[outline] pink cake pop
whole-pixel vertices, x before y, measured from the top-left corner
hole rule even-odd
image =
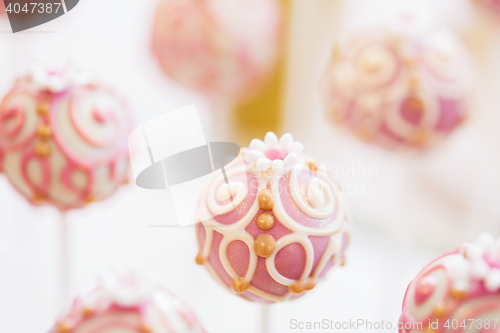
[[[369,141],[389,149],[429,147],[438,142],[458,127],[467,116],[473,79],[473,64],[471,58],[459,40],[449,32],[435,26],[425,16],[412,13],[398,15],[381,26],[352,37],[335,49],[332,61],[325,76],[326,106],[334,121],[355,133],[362,140]]]
[[[264,141],[253,139],[248,150],[244,151],[245,165],[243,169],[229,165],[226,169],[227,185],[223,176],[213,178],[201,195],[198,212],[202,216],[207,216],[206,209],[216,214],[218,210],[225,212],[197,225],[197,235],[200,251],[195,261],[205,266],[217,281],[240,296],[248,300],[269,303],[295,299],[314,287],[333,265],[344,265],[346,248],[350,238],[350,219],[347,205],[337,186],[324,166],[317,166],[315,162],[301,155],[303,144],[294,141],[291,134],[284,134],[279,141],[275,133],[269,132]],[[232,204],[234,209],[228,213],[226,207]]]
[[[485,9],[494,13],[497,15],[500,15],[500,0],[472,0],[472,1]]]
[[[161,287],[147,285],[133,276],[122,278],[108,277],[103,284],[90,293],[81,297],[77,297],[68,311],[58,318],[49,333],[201,333],[205,332],[191,309],[180,299],[167,290]]]
[[[403,312],[400,319],[400,332],[404,333],[428,331],[433,332],[498,332],[500,328],[499,324],[500,316],[500,239],[496,240],[490,235],[483,235],[477,244],[465,244],[456,250],[444,254],[427,265],[408,286],[403,302]]]
[[[83,74],[67,70],[62,72],[47,72],[39,68],[34,68],[29,74],[18,79],[10,92],[5,96],[0,105],[0,168],[19,192],[34,204],[48,203],[62,210],[82,207],[94,200],[100,200],[110,195],[118,186],[126,181],[128,170],[127,138],[132,126],[129,112],[123,100],[112,91],[85,78]]]
[[[239,97],[253,92],[266,80],[276,63],[282,26],[281,8],[277,0],[162,0],[157,10],[154,25],[152,41],[152,51],[166,74],[175,80],[192,88],[211,94]]]

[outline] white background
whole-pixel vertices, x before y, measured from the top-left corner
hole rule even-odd
[[[362,195],[349,196],[356,229],[346,267],[333,270],[329,278],[302,299],[270,307],[271,332],[296,332],[289,325],[291,319],[303,321],[364,319],[397,322],[406,286],[424,264],[441,252],[455,247],[465,241],[473,241],[482,230],[498,233],[500,223],[500,130],[500,64],[500,21],[476,10],[467,0],[449,0],[417,1],[429,5],[435,12],[438,20],[451,26],[464,40],[478,62],[478,81],[474,114],[468,124],[444,144],[428,154],[398,156],[358,143],[325,122],[317,92],[317,83],[327,61],[332,44],[342,29],[393,7],[402,1],[364,0],[293,0],[287,106],[281,134],[289,131],[306,146],[305,152],[328,164],[345,168],[376,166],[377,175],[367,179],[348,176],[340,181],[361,184],[365,191]],[[114,263],[134,266],[154,280],[163,283],[191,304],[209,332],[260,332],[260,305],[241,300],[219,286],[204,269],[193,262],[197,251],[193,228],[154,228],[149,226],[175,223],[174,213],[168,193],[143,190],[131,185],[120,190],[110,199],[68,214],[70,250],[70,288],[72,296],[91,289],[102,271]],[[71,64],[92,70],[123,92],[128,99],[138,121],[145,121],[164,112],[193,103],[197,105],[208,140],[239,140],[238,135],[223,127],[228,123],[213,120],[226,117],[223,110],[209,110],[210,103],[201,95],[178,86],[164,77],[149,53],[151,24],[156,1],[82,0],[75,9],[57,20],[23,33],[11,34],[6,19],[0,21],[0,93],[6,93],[14,80],[35,59],[52,66]],[[33,208],[14,191],[4,176],[0,177],[0,331],[14,333],[46,332],[61,309],[59,272],[61,215],[51,207]]]

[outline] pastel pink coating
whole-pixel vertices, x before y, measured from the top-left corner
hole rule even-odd
[[[245,191],[245,196],[235,203],[235,207],[230,211],[213,217],[198,224],[196,230],[200,253],[196,262],[204,265],[216,280],[231,291],[244,299],[265,303],[271,303],[296,299],[315,287],[325,276],[326,272],[335,265],[343,265],[345,258],[345,252],[350,240],[350,220],[348,210],[341,193],[335,191],[336,185],[322,166],[316,167],[313,161],[307,161],[298,155],[299,151],[292,151],[293,138],[288,134],[278,147],[273,145],[274,140],[269,139],[275,134],[267,134],[266,142],[262,142],[260,153],[255,148],[243,153],[246,163],[242,166],[231,164],[226,168],[228,183],[236,192],[231,194],[238,199],[239,191]],[[218,201],[211,196],[226,185],[222,176],[216,176],[208,183],[200,198],[199,211],[209,210],[214,212],[232,200]],[[266,257],[256,250],[254,243],[265,235],[274,249]],[[257,156],[264,156],[271,161],[278,160],[284,165],[273,170],[269,165],[266,170],[257,170],[256,158],[263,160]],[[273,207],[263,206],[259,199],[265,193],[272,193]],[[265,228],[258,222],[261,216],[272,217],[272,226]],[[289,155],[297,156],[297,159],[287,159]],[[237,284],[244,285],[242,290]]]
[[[500,320],[500,271],[499,242],[495,243],[493,236],[482,237],[477,244],[465,244],[454,251],[448,252],[437,258],[427,265],[408,286],[403,302],[402,313],[400,318],[401,326],[398,331],[402,333],[420,332],[429,328],[429,322],[439,322],[438,326],[432,327],[436,333],[447,332],[498,332],[498,326],[493,330],[495,321]],[[483,323],[474,329],[470,330],[471,321],[476,323]],[[484,326],[485,320],[493,324]],[[453,324],[453,320],[459,324]]]
[[[108,290],[106,286],[100,286],[88,294],[76,298],[70,308],[57,318],[49,333],[69,332],[74,333],[159,333],[206,333],[193,311],[185,302],[163,287],[154,286],[144,290],[134,290],[139,288],[135,285],[127,286],[122,284],[115,287],[122,290]]]
[[[164,72],[171,78],[185,85],[211,95],[221,95],[236,98],[249,95],[257,90],[259,86],[267,81],[276,63],[282,32],[282,16],[280,3],[276,0],[161,0],[156,12],[152,35],[152,51]]]
[[[468,116],[474,77],[474,68],[472,58],[458,38],[417,12],[400,14],[374,28],[349,36],[335,50],[332,61],[328,67],[323,81],[324,99],[327,112],[336,124],[352,132],[360,139],[383,147],[390,150],[420,149],[434,146],[458,128]]]
[[[18,79],[11,90],[3,99],[0,105],[0,150],[2,154],[0,170],[4,172],[15,188],[34,205],[48,204],[62,210],[84,207],[90,202],[106,198],[114,192],[118,186],[127,182],[129,161],[127,145],[128,135],[132,127],[131,113],[122,98],[109,88],[89,81],[80,83],[72,78],[77,76],[72,71],[52,72],[38,69]]]

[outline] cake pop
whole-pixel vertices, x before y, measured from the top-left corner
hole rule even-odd
[[[468,114],[474,73],[471,57],[462,44],[452,33],[433,24],[429,17],[415,13],[402,13],[386,21],[384,25],[352,36],[336,47],[332,59],[325,76],[325,105],[334,122],[352,131],[362,140],[372,142],[388,149],[419,148],[429,147],[440,141],[458,127],[466,118]]]
[[[285,134],[279,140],[274,133],[268,132],[264,141],[253,139],[248,149],[243,150],[245,165],[244,169],[231,165],[226,167],[227,182],[221,174],[213,178],[201,194],[198,211],[200,215],[207,216],[206,209],[217,215],[198,224],[196,230],[200,251],[196,259],[197,263],[205,266],[216,280],[236,294],[248,300],[269,303],[295,299],[314,288],[332,266],[345,264],[345,251],[350,239],[350,219],[347,205],[339,187],[329,175],[325,167],[302,155],[303,145],[293,140],[292,134]],[[227,213],[228,205],[233,205],[233,209]],[[218,211],[225,212],[217,216]]]
[[[122,277],[108,276],[98,288],[86,295],[76,298],[68,311],[59,317],[49,333],[166,333],[201,333],[205,332],[191,309],[180,299],[164,288],[157,286],[150,286],[133,275]]]
[[[427,265],[408,286],[403,302],[403,308],[399,326],[400,332],[404,333],[428,331],[436,332],[493,332],[497,332],[499,328],[497,324],[500,319],[500,239],[496,240],[490,235],[482,235],[477,244],[465,244],[453,251],[444,254]]]
[[[91,201],[103,199],[113,193],[118,186],[127,181],[128,165],[128,135],[132,126],[130,113],[124,101],[113,91],[87,78],[85,74],[69,70],[58,72],[48,72],[36,66],[26,75],[18,79],[11,90],[3,99],[0,105],[0,168],[17,190],[31,202],[36,205],[46,203],[63,210],[82,207]]]
[[[152,52],[167,75],[177,81],[190,87],[212,95],[221,95],[235,98],[251,94],[269,77],[276,63],[280,41],[282,22],[281,8],[277,0],[162,0],[157,9],[154,23],[152,41]]]
[[[481,7],[497,15],[497,16],[500,15],[500,1],[498,0],[471,0],[475,3]]]

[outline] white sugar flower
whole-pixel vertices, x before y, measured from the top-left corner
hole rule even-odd
[[[490,292],[497,292],[500,288],[500,270],[490,264],[490,261],[498,262],[500,259],[500,240],[495,240],[493,236],[489,234],[482,234],[476,244],[464,244],[461,248],[461,250],[464,255],[465,259],[463,267],[459,267],[458,263],[454,263],[455,283],[465,282],[471,279],[483,280],[485,288]]]
[[[260,171],[266,171],[271,169],[279,173],[283,172],[284,168],[296,164],[299,160],[298,154],[299,154],[303,151],[304,147],[301,143],[293,140],[293,136],[289,133],[284,134],[279,140],[274,132],[268,132],[265,137],[264,141],[257,139],[252,140],[249,146],[249,150],[245,155],[245,161],[251,164],[255,164],[256,169]]]
[[[109,272],[102,277],[102,286],[104,291],[113,302],[121,306],[128,307],[139,305],[147,298],[152,286],[145,281],[136,273],[132,271],[128,271],[126,272]]]
[[[63,91],[69,87],[75,85],[82,85],[92,83],[93,81],[92,77],[87,73],[70,69],[59,71],[49,71],[37,64],[30,68],[27,76],[40,90],[47,90],[53,93],[58,93]]]

